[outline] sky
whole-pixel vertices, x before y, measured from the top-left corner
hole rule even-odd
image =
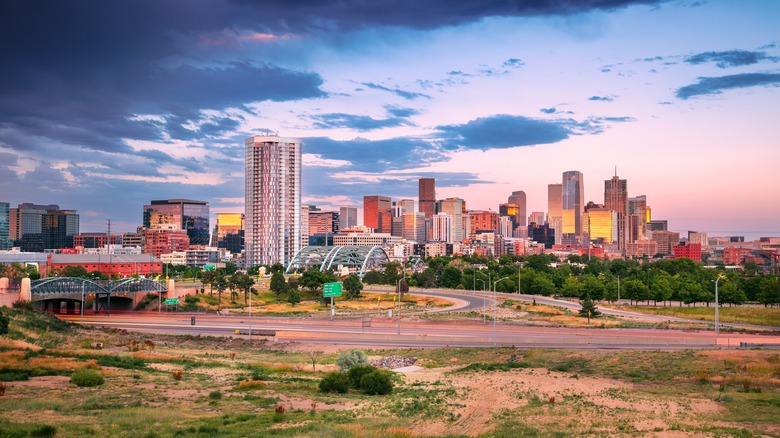
[[[780,2],[773,0],[320,0],[184,0],[44,1],[12,0],[0,4],[0,202],[54,204],[81,213],[81,232],[104,231],[109,218],[115,231],[133,231],[142,222],[142,207],[153,199],[183,198],[209,201],[212,213],[244,211],[244,138],[271,133],[303,140],[302,201],[329,210],[347,204],[361,208],[364,194],[416,199],[418,177],[435,177],[437,198],[460,196],[470,209],[496,210],[514,190],[526,191],[528,212],[547,210],[547,184],[560,183],[563,171],[582,171],[587,201],[604,203],[604,182],[616,174],[628,181],[629,196],[646,195],[654,219],[667,219],[670,229],[706,231],[713,235],[780,236]]]

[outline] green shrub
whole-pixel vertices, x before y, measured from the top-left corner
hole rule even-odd
[[[213,400],[218,400],[222,398],[222,392],[217,390],[216,390],[209,393],[209,398]]]
[[[101,374],[93,371],[87,370],[79,370],[72,374],[70,382],[80,387],[92,387],[101,385],[104,383],[104,379]]]
[[[352,349],[346,352],[342,352],[337,359],[336,363],[342,371],[346,371],[353,367],[357,365],[368,365],[369,363],[367,355],[361,350],[356,349]]]
[[[371,365],[356,365],[349,369],[347,373],[352,387],[359,389],[361,388],[361,380],[363,376],[377,370],[377,368]]]
[[[40,368],[36,368],[31,371],[30,375],[33,377],[45,376],[49,375],[49,372],[45,369]]]
[[[31,301],[23,300],[19,300],[15,301],[12,304],[13,309],[33,310],[33,305]]]
[[[19,381],[25,381],[29,380],[29,375],[25,372],[7,372],[3,373],[0,373],[0,382]]]
[[[349,390],[350,382],[349,377],[344,373],[335,371],[326,374],[320,382],[319,385],[319,390],[322,392],[341,393],[345,393]]]
[[[8,333],[9,319],[8,317],[1,313],[0,314],[0,334],[6,334]]]
[[[392,392],[393,386],[391,371],[387,370],[378,370],[378,369],[364,375],[361,379],[360,383],[360,387],[363,392],[370,395],[385,395]]]

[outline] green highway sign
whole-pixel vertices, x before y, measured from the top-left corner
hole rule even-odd
[[[179,303],[179,298],[166,298],[165,300],[165,304],[168,305],[178,305]]]
[[[342,295],[342,282],[333,282],[331,283],[324,283],[323,288],[323,297],[336,297]]]

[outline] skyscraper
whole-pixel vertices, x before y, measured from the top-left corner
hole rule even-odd
[[[419,178],[418,197],[419,212],[424,213],[426,218],[432,217],[435,213],[435,205],[436,201],[435,188],[435,178]]]
[[[357,208],[350,206],[341,206],[339,212],[339,229],[343,229],[350,228],[357,226]]]
[[[560,244],[562,240],[562,184],[548,184],[548,204],[547,223],[549,227],[554,229],[555,244]]]
[[[244,248],[244,213],[217,213],[217,222],[214,229],[211,246],[220,248],[224,248],[234,254],[239,254]]]
[[[464,228],[463,209],[464,201],[459,198],[447,198],[447,199],[436,201],[436,213],[445,213],[451,217],[451,221],[452,231],[450,235],[453,242],[460,243],[464,238]]]
[[[152,200],[150,205],[144,205],[143,216],[143,226],[147,228],[181,230],[186,231],[192,245],[209,245],[209,203],[204,201],[181,199],[169,199],[167,200]]]
[[[391,198],[386,196],[370,195],[364,197],[364,220],[363,222],[364,226],[374,229],[377,232],[383,232],[390,233],[392,228],[392,207]]]
[[[647,202],[646,195],[641,195],[636,197],[628,198],[627,204],[628,224],[628,242],[630,243],[644,238],[646,234],[646,229],[649,213]]]
[[[627,180],[621,179],[616,175],[610,180],[605,180],[604,204],[606,208],[617,213],[616,221],[617,239],[618,246],[621,251],[625,250],[628,237],[628,222],[627,218],[628,212]]]
[[[567,244],[577,244],[581,240],[582,234],[582,215],[584,211],[584,184],[582,172],[577,171],[565,171],[562,176],[562,196],[561,200],[562,216],[562,243]]]
[[[281,263],[286,266],[301,247],[301,139],[272,136],[253,136],[245,140],[246,161],[245,220],[245,247],[247,267],[263,264]]]
[[[508,203],[517,205],[516,219],[514,220],[515,226],[527,226],[527,220],[526,197],[525,191],[514,191],[508,198]]]
[[[10,238],[10,204],[6,202],[0,202],[0,250],[7,250],[11,248],[12,244]]]

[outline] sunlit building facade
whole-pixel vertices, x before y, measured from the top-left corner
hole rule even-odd
[[[611,179],[605,181],[604,202],[606,208],[617,213],[615,227],[617,231],[617,237],[616,241],[620,250],[624,252],[626,242],[628,239],[628,230],[627,217],[628,211],[627,180],[621,179],[616,175]]]
[[[428,218],[432,217],[435,213],[435,205],[436,201],[435,188],[435,178],[420,178],[418,184],[418,200],[419,212],[424,213],[425,217]]]
[[[245,190],[245,250],[247,267],[263,264],[272,265],[276,263],[288,264],[301,247],[301,139],[274,136],[253,136],[245,140],[246,167]]]
[[[377,232],[383,232],[390,233],[392,228],[392,207],[391,198],[386,196],[371,195],[364,196],[363,207],[363,224]],[[386,224],[381,224],[383,219]]]
[[[169,229],[186,231],[192,245],[208,245],[210,241],[209,216],[209,204],[205,201],[182,199],[170,199],[168,200],[153,200],[150,204],[143,207],[143,227],[151,229]]]
[[[212,247],[223,248],[234,254],[238,254],[242,252],[244,247],[244,213],[217,213],[217,222],[212,237]]]
[[[565,171],[562,176],[562,195],[561,199],[562,221],[562,239],[564,244],[577,244],[581,239],[583,231],[582,226],[582,215],[584,212],[584,185],[583,174],[578,171]]]
[[[526,195],[524,191],[514,191],[508,198],[507,203],[516,205],[517,207],[515,218],[513,222],[516,226],[527,226],[527,202]]]
[[[562,184],[548,184],[548,201],[547,224],[554,229],[555,240],[555,244],[560,244],[562,240]]]

